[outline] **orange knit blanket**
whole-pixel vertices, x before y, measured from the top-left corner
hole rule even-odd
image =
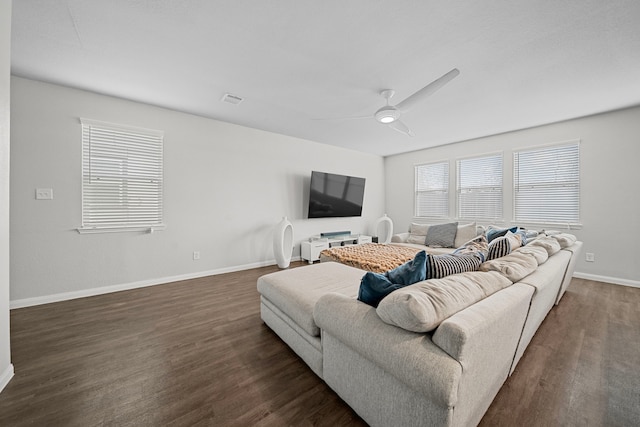
[[[368,271],[380,273],[393,269],[414,258],[416,254],[420,249],[415,248],[391,245],[371,243],[357,245],[331,248],[322,251],[321,256],[322,261],[328,260],[338,262]]]

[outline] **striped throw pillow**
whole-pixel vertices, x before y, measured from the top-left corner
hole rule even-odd
[[[491,260],[505,256],[511,253],[511,245],[509,239],[506,237],[500,237],[495,239],[489,243],[487,260]]]
[[[427,254],[426,263],[426,279],[439,278],[445,277],[449,275],[465,272],[478,270],[481,263],[481,258],[476,254],[469,254],[455,255],[451,254],[435,255]]]

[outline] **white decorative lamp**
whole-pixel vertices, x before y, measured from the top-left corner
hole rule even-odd
[[[292,255],[293,245],[293,228],[286,216],[275,226],[273,248],[274,254],[278,267],[283,269],[289,267]]]
[[[385,213],[384,216],[377,220],[374,226],[374,235],[378,236],[378,243],[382,243],[386,244],[391,242],[393,231],[393,223],[391,219]]]

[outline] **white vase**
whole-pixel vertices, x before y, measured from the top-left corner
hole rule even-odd
[[[385,213],[384,216],[378,219],[375,224],[374,229],[374,235],[378,237],[378,243],[384,243],[386,244],[391,242],[393,231],[393,223],[391,219]]]
[[[276,261],[279,268],[288,268],[291,260],[293,247],[293,229],[292,224],[288,221],[287,217],[283,217],[283,219],[276,225],[274,233],[273,250]]]

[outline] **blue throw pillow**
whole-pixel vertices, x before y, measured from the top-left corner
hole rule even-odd
[[[387,272],[386,274],[388,278],[392,283],[396,284],[409,285],[424,280],[426,276],[426,251],[421,251],[416,254],[413,260],[405,263],[398,267]]]
[[[380,301],[390,293],[405,286],[425,280],[426,274],[426,251],[419,251],[414,258],[414,259],[394,269],[382,274],[380,273],[367,272],[362,278],[358,295],[358,300],[377,308]]]
[[[386,296],[395,290],[402,288],[404,285],[391,283],[385,274],[368,272],[362,278],[357,299],[376,308],[380,301]]]
[[[487,230],[486,234],[487,240],[489,243],[496,238],[504,236],[507,232],[512,231],[510,232],[515,233],[519,230],[517,226],[514,227],[501,229],[492,228],[488,230]]]

